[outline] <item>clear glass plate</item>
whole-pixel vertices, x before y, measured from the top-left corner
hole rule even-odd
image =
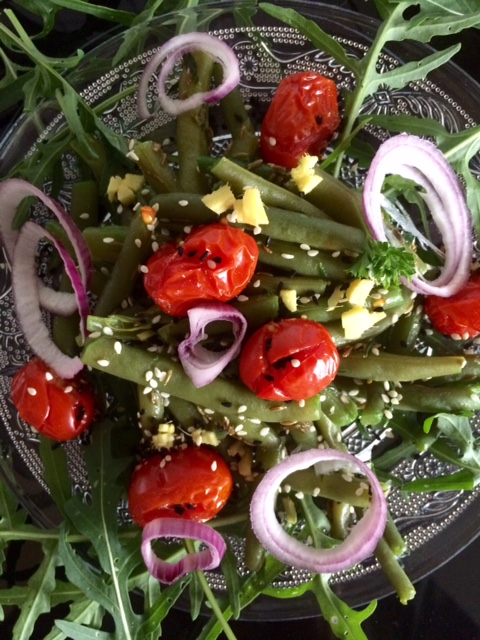
[[[173,119],[162,112],[149,122],[139,121],[136,114],[135,87],[145,63],[160,44],[173,35],[180,24],[197,20],[196,30],[206,30],[225,40],[235,51],[240,61],[242,94],[259,123],[278,83],[284,75],[304,69],[314,69],[334,79],[340,89],[353,87],[353,79],[347,70],[326,54],[313,48],[303,36],[259,11],[254,15],[242,10],[242,3],[218,2],[189,11],[164,16],[152,22],[149,30],[140,32],[135,48],[122,57],[122,35],[115,36],[89,53],[71,79],[92,106],[98,105],[123,89],[127,93],[122,100],[111,104],[104,117],[105,123],[128,138],[174,139]],[[29,351],[16,320],[12,302],[9,265],[3,255],[0,273],[0,413],[1,468],[7,481],[36,522],[47,527],[57,524],[59,518],[44,482],[36,435],[19,418],[10,400],[11,377],[29,357]],[[389,498],[390,510],[401,532],[405,535],[411,552],[404,562],[408,574],[414,582],[443,564],[475,538],[480,530],[479,493],[445,492],[405,496],[394,489]],[[380,90],[364,104],[364,113],[407,114],[438,119],[452,132],[475,125],[472,114],[477,112],[480,101],[480,87],[456,66],[450,64],[424,81],[400,90]],[[377,27],[375,21],[352,12],[316,2],[276,2],[300,10],[304,16],[312,18],[347,47],[352,56],[361,57],[369,47]],[[19,118],[0,143],[0,175],[4,176],[37,145],[43,145],[64,126],[63,118],[52,105],[44,105],[33,118]],[[375,561],[371,560],[331,578],[338,595],[354,606],[388,594],[391,589]],[[262,598],[243,613],[244,620],[264,616],[273,619],[299,618],[318,614],[317,604],[307,597],[288,601]],[[445,466],[427,455],[402,463],[395,471],[406,480],[435,476],[448,472]],[[73,491],[87,495],[88,486],[83,467],[81,442],[64,444],[68,452]],[[411,43],[384,54],[382,64],[387,70],[402,61],[419,58],[427,52],[426,47]],[[68,207],[70,185],[76,178],[75,159],[67,155],[64,159],[65,186],[59,197]],[[349,435],[350,450],[364,459],[369,458],[371,445],[356,430]],[[215,138],[215,152],[221,153],[228,141],[221,127],[221,122],[215,106],[212,110],[212,126]],[[342,177],[353,186],[361,186],[362,173],[347,165]],[[304,573],[293,570],[282,576],[282,584],[289,587],[306,579]],[[371,127],[366,132],[367,141],[377,145],[387,134]],[[222,581],[211,575],[212,586],[223,589]],[[126,505],[120,505],[119,518],[126,518]],[[42,217],[45,212],[37,206],[36,215]]]

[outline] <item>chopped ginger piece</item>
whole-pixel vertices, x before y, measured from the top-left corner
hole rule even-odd
[[[300,192],[306,194],[313,190],[323,179],[321,176],[315,173],[315,167],[319,157],[306,154],[301,157],[297,166],[291,170],[291,175]]]
[[[342,313],[341,318],[342,326],[346,339],[357,339],[361,337],[364,332],[372,327],[386,316],[385,312],[373,311],[371,312],[367,309],[359,305],[355,305],[349,310]]]
[[[346,299],[353,305],[364,306],[367,298],[373,288],[375,284],[373,280],[365,279],[356,279],[351,282],[346,292]]]
[[[203,196],[202,201],[207,207],[219,215],[233,208],[235,203],[235,197],[229,185],[225,184],[220,187],[211,193]]]
[[[120,176],[115,176],[111,177],[107,188],[107,196],[110,201],[113,202],[117,200],[122,204],[127,206],[133,204],[135,201],[136,195],[143,187],[145,180],[144,175],[126,173],[123,178]]]
[[[296,290],[282,289],[279,295],[285,306],[290,312],[297,312],[297,295]]]
[[[341,285],[338,285],[334,290],[328,299],[327,303],[328,305],[328,310],[332,310],[336,308],[341,302],[345,301],[345,292]]]
[[[248,224],[256,227],[267,224],[269,223],[266,211],[262,201],[260,193],[257,188],[249,187],[245,187],[243,198],[235,201],[234,207],[234,211],[236,215],[236,221],[242,223]]]

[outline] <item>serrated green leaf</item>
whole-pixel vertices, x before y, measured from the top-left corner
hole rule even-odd
[[[360,625],[372,615],[376,608],[378,602],[372,601],[364,610],[355,610],[351,608],[337,596],[332,590],[329,584],[329,576],[326,574],[316,574],[313,579],[312,584],[312,590],[319,603],[323,616],[328,623],[335,637],[340,639],[351,638],[357,640],[368,640]]]
[[[39,616],[44,613],[48,613],[51,609],[51,604],[50,597],[55,587],[55,571],[58,564],[59,564],[58,545],[56,541],[51,541],[43,545],[43,552],[44,556],[37,570],[28,582],[21,608],[19,617],[14,626],[12,640],[27,640],[33,636],[35,623]]]
[[[64,633],[66,637],[72,640],[118,640],[118,637],[112,633],[100,631],[96,629],[84,626],[76,623],[63,620],[56,620],[55,625]]]
[[[299,13],[293,9],[283,8],[273,4],[261,2],[258,6],[266,13],[276,18],[292,27],[297,29],[310,40],[314,46],[335,58],[335,60],[357,75],[358,71],[358,66],[356,60],[347,54],[345,50],[339,42],[321,28],[316,22],[305,18]]]
[[[96,629],[97,616],[98,612],[101,608],[97,602],[82,598],[70,605],[70,613],[65,617],[65,621],[76,624],[89,625]],[[56,625],[44,639],[45,640],[65,640],[66,636]]]

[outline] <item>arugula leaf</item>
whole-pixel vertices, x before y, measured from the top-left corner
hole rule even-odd
[[[369,279],[387,288],[394,285],[398,285],[402,276],[409,280],[416,274],[416,268],[415,257],[413,253],[402,247],[394,247],[388,242],[380,242],[369,239],[366,250],[348,270],[355,277],[362,279]]]

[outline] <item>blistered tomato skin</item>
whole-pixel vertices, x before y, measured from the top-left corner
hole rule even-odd
[[[445,335],[458,336],[464,339],[471,339],[480,335],[480,274],[473,274],[462,290],[450,297],[427,296],[424,303],[424,310],[436,331]]]
[[[11,396],[21,418],[40,433],[49,438],[59,441],[67,441],[75,438],[85,431],[92,423],[95,415],[95,395],[93,389],[80,375],[70,380],[65,380],[56,375],[41,359],[34,357],[14,377],[11,389]]]
[[[334,81],[314,72],[300,72],[288,76],[281,81],[278,87],[262,124],[260,142],[260,149],[263,161],[289,168],[296,167],[300,158],[306,153],[321,156],[340,124],[337,89]]]
[[[233,481],[230,468],[220,454],[210,447],[202,445],[172,450],[165,454],[157,454],[142,461],[134,468],[129,489],[129,507],[132,518],[140,527],[157,518],[166,517],[181,518],[203,522],[211,519],[224,507],[232,491]]]
[[[254,333],[244,346],[240,355],[239,370],[243,383],[258,396],[263,399],[277,401],[302,400],[314,396],[328,386],[336,376],[340,361],[338,351],[327,329],[314,321],[297,318],[292,318],[266,324]]]
[[[160,247],[147,262],[148,271],[144,277],[144,285],[148,294],[163,311],[174,316],[185,316],[190,308],[207,301],[227,302],[236,297],[246,286],[253,275],[258,259],[259,250],[257,244],[253,238],[241,230],[222,223],[216,223],[193,230],[181,245],[169,244]]]

